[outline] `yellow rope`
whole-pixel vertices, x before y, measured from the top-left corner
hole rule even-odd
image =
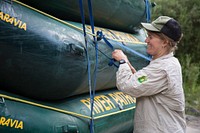
[[[23,3],[16,0],[13,0],[13,2],[15,2],[30,9],[31,9],[40,13],[53,19],[58,21],[71,27],[77,29],[81,31],[83,31],[83,29],[76,26],[72,24],[57,18],[53,16],[39,10]],[[111,40],[120,42],[129,43],[130,43],[145,44],[146,44],[146,43],[138,41],[127,41],[115,39],[107,37],[105,37]],[[97,36],[96,35],[91,33],[91,32],[86,31],[87,33],[88,34],[93,36]]]
[[[11,100],[24,103],[35,106],[51,110],[66,114],[75,115],[73,116],[81,117],[89,119],[91,119],[91,117],[89,116],[84,115],[69,111],[63,110],[64,109],[60,109],[53,107],[44,105],[29,101],[18,98],[13,97],[2,94],[0,94],[0,98],[1,97]],[[131,110],[135,108],[135,107],[136,106],[132,107],[118,111],[103,115],[95,117],[94,118],[95,120],[98,119],[113,115],[124,112]]]
[[[113,115],[124,112],[131,110],[135,108],[135,107],[136,106],[125,109],[115,112],[114,112],[107,114],[95,117],[94,118],[94,119],[98,119],[109,116]]]
[[[16,0],[13,0],[13,2],[15,2],[21,5],[33,10],[38,12],[46,16],[58,21],[65,24],[74,28],[82,31],[82,28],[80,28],[74,25],[62,20],[55,17],[46,13],[41,11],[37,9],[27,5],[23,3]],[[91,35],[95,36],[96,35],[92,34]],[[87,33],[90,34],[89,32]]]
[[[1,97],[15,101],[16,101],[32,105],[39,107],[42,107],[43,108],[52,110],[67,114],[68,114],[81,117],[85,118],[90,119],[91,117],[76,113],[60,109],[53,107],[48,106],[36,103],[21,99],[5,95],[1,94],[0,93],[0,97]]]

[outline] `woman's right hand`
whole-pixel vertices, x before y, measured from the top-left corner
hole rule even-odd
[[[129,62],[127,57],[123,52],[122,50],[117,49],[113,51],[112,54],[112,58],[113,58],[117,61],[119,61],[123,59],[124,60],[127,62]]]
[[[135,68],[131,65],[127,57],[123,52],[122,50],[117,49],[113,51],[112,54],[112,58],[113,58],[117,61],[123,60],[122,59],[126,61],[126,62],[129,66],[133,74],[136,72]]]

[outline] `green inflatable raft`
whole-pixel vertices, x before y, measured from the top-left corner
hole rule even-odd
[[[94,20],[95,26],[97,26],[116,30],[125,32],[129,32],[131,33],[135,32],[136,27],[139,26],[142,21],[146,21],[146,15],[145,4],[146,6],[145,0],[94,0],[92,1],[92,5]],[[77,22],[81,22],[81,18],[79,5],[79,1],[77,0],[25,0],[18,0],[20,1],[38,9],[54,16],[63,20],[67,20]],[[83,0],[83,6],[85,10],[85,12],[86,22],[89,23],[89,14],[87,0]]]
[[[14,1],[10,3],[4,0],[1,0],[0,13],[0,58],[1,62],[0,69],[0,88],[14,93],[33,98],[45,100],[56,100],[80,94],[87,93],[89,92],[88,83],[88,69],[86,55],[86,48],[81,24],[79,23],[68,21],[64,21],[18,1]],[[141,28],[137,33],[133,34],[97,27],[95,27],[95,33],[101,30],[108,40],[113,46],[114,49],[123,49],[127,55],[130,56],[130,60],[137,69],[140,69],[148,64],[149,61],[134,54],[123,47],[127,47],[145,56],[148,56],[146,52],[146,44],[144,43],[145,35],[144,31]],[[110,61],[112,50],[103,40],[97,42],[99,46],[98,51],[98,62],[96,91],[103,90],[115,87],[115,74],[118,69],[114,66],[107,65]],[[93,40],[93,34],[91,34],[91,30],[89,25],[86,26],[87,33],[88,49],[88,53],[91,63],[91,76],[94,76],[95,60],[95,50]]]
[[[87,2],[83,0],[83,6],[85,10],[86,26],[86,31],[87,35],[84,37],[83,28],[78,1],[70,0],[0,0],[0,132],[3,133],[124,133],[132,133],[134,129],[133,121],[136,104],[136,99],[117,90],[116,85],[116,72],[119,64],[112,59],[112,51],[115,49],[122,49],[129,58],[134,67],[138,70],[149,64],[150,57],[146,52],[146,43],[144,43],[146,36],[145,31],[138,26],[146,19],[146,5],[144,0],[96,0],[92,1],[95,34],[91,32],[91,27],[89,23],[89,16]],[[93,85],[96,76],[96,86],[95,91],[91,91],[88,82],[89,75]],[[96,63],[96,57],[98,52],[98,63]],[[95,47],[98,43],[97,53]],[[99,40],[94,42],[94,37]],[[91,75],[87,74],[89,69]],[[98,33],[102,34],[101,39]],[[88,41],[86,46],[85,39]],[[91,60],[89,65],[88,58]],[[98,66],[96,71],[95,66]]]

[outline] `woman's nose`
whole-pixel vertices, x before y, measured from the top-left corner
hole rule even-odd
[[[150,42],[149,41],[148,36],[145,40],[146,43]]]

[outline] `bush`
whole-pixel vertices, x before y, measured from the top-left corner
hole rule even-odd
[[[193,108],[199,110],[200,110],[200,87],[198,83],[198,78],[200,74],[199,66],[200,64],[196,63],[192,63],[191,60],[192,60],[192,56],[188,55],[183,55],[180,57],[181,67],[182,65],[183,81],[183,86],[185,93],[186,100],[186,104],[187,108]],[[190,113],[190,110],[188,110],[189,112],[187,113]]]

